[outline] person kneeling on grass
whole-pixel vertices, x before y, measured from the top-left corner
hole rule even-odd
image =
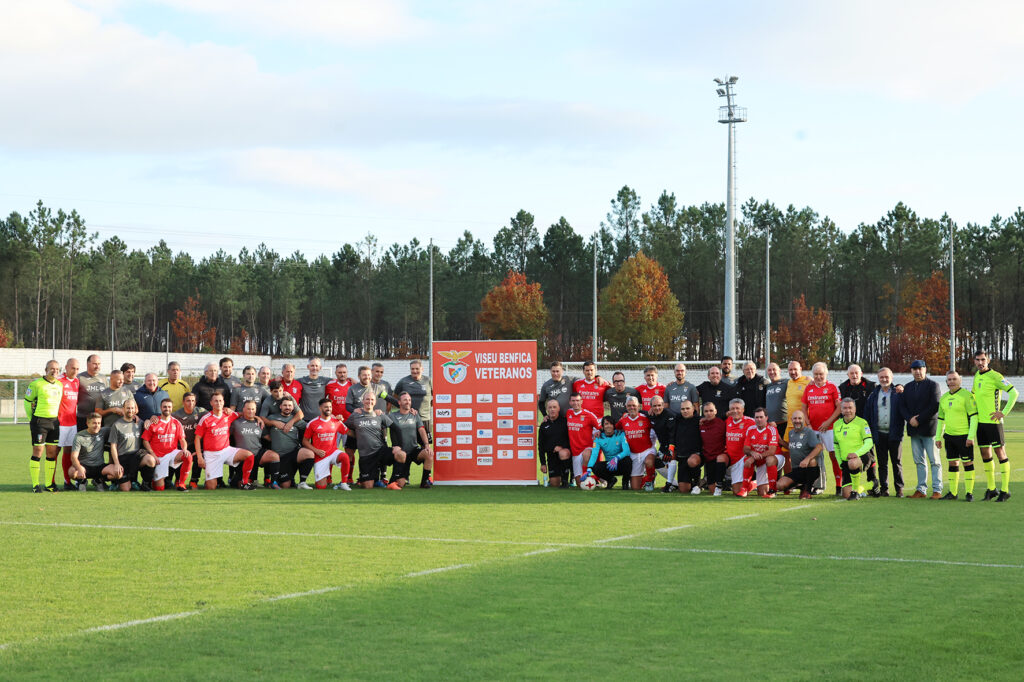
[[[301,419],[294,420],[294,413],[297,408],[293,397],[286,393],[276,408],[263,418],[267,427],[269,443],[269,448],[264,451],[263,460],[269,463],[276,456],[278,463],[278,473],[273,479],[281,488],[289,488],[295,485],[294,477],[298,469],[298,455],[301,450],[306,450],[301,445],[307,423]],[[278,384],[278,391],[283,392],[277,380],[272,380],[271,384]]]
[[[702,464],[702,456],[701,419],[695,412],[695,408],[693,402],[687,399],[682,401],[679,406],[680,414],[676,417],[671,448],[673,453],[683,470],[683,476],[678,485],[679,492],[697,495],[701,494],[700,481],[700,472]]]
[[[600,435],[595,439],[587,466],[587,476],[594,475],[607,482],[609,489],[613,488],[618,476],[623,476],[623,488],[630,477],[632,470],[632,462],[630,458],[630,450],[624,433],[616,428],[615,421],[609,416],[602,417]],[[603,461],[598,461],[601,454],[605,455]]]
[[[538,428],[538,454],[541,472],[548,475],[550,487],[570,488],[571,470],[571,454],[567,420],[561,413],[560,404],[554,397],[545,402],[545,418]],[[624,478],[624,488],[626,482]]]
[[[385,428],[391,426],[393,421],[388,415],[375,408],[377,399],[372,391],[365,391],[361,399],[361,406],[353,411],[346,423],[350,431],[355,432],[359,450],[359,486],[367,489],[373,488],[375,483],[384,473],[389,465],[404,464],[406,455],[398,446],[388,447],[385,440]],[[390,484],[388,489],[400,489],[396,484]]]
[[[403,464],[394,466],[390,484],[405,487],[409,481],[412,463],[418,463],[423,466],[420,488],[432,488],[431,478],[433,455],[429,445],[428,434],[419,413],[413,410],[411,393],[403,391],[398,395],[399,411],[390,413],[393,423],[390,427],[391,444],[398,446],[405,459]]]
[[[188,489],[185,483],[189,478],[193,460],[192,454],[188,451],[187,444],[182,424],[172,416],[173,404],[170,398],[164,398],[160,404],[160,415],[153,420],[142,434],[143,444],[149,456],[155,458],[155,469],[152,486],[154,490],[161,491],[165,489],[165,481],[171,468],[176,469],[180,467],[178,491],[184,491]]]
[[[842,477],[842,497],[847,500],[856,500],[865,495],[865,471],[874,461],[872,435],[867,421],[856,415],[856,402],[851,398],[843,398],[840,407],[842,417],[834,423],[832,431],[834,436],[835,456],[839,460]]]
[[[107,429],[102,427],[102,416],[94,411],[86,417],[86,428],[77,432],[70,450],[71,463],[69,467],[69,477],[79,491],[86,491],[87,479],[92,479],[97,490],[105,491],[109,490],[107,481],[119,478],[112,463],[107,465],[104,460],[104,449],[107,437]]]
[[[315,485],[317,489],[326,489],[330,481],[332,465],[337,464],[341,471],[340,482],[334,486],[334,490],[350,491],[351,487],[345,482],[350,473],[350,458],[344,450],[338,448],[339,436],[345,435],[349,431],[342,421],[332,416],[333,402],[330,398],[324,397],[319,400],[318,405],[320,416],[310,421],[306,428],[302,443],[305,449],[310,451],[314,454]],[[306,461],[300,454],[300,462]]]
[[[134,398],[129,398],[122,404],[123,416],[111,424],[108,435],[112,463],[118,471],[118,488],[122,491],[126,492],[131,490],[140,470],[143,477],[142,490],[150,491],[156,460],[152,455],[143,450],[142,443],[143,426],[137,419],[137,405]]]
[[[218,480],[224,475],[224,465],[242,464],[242,490],[253,490],[257,488],[250,480],[255,458],[254,453],[229,445],[230,425],[239,416],[236,412],[224,412],[224,396],[219,392],[213,394],[210,399],[211,411],[204,415],[197,425],[195,435],[196,456],[200,465],[205,469],[205,487],[209,490],[216,489]]]
[[[818,462],[823,450],[817,431],[808,427],[805,413],[801,410],[797,410],[791,416],[792,427],[789,431],[789,451],[791,470],[778,480],[777,489],[784,492],[798,485],[801,492],[800,499],[811,499],[811,488],[817,480],[820,473]]]
[[[773,498],[775,495],[778,467],[782,456],[777,456],[779,437],[776,428],[768,423],[767,413],[764,407],[757,407],[754,414],[754,426],[748,429],[744,437],[744,479],[750,478],[749,474],[756,474],[756,484],[759,495],[763,498]]]

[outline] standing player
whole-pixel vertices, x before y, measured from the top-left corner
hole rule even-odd
[[[641,490],[645,469],[645,463],[648,456],[657,454],[652,441],[652,425],[647,416],[640,411],[640,401],[634,397],[627,399],[627,414],[616,424],[616,428],[624,432],[630,451],[631,465],[631,488],[635,491]]]
[[[215,363],[210,362],[205,365],[203,376],[199,378],[192,388],[192,392],[195,393],[197,405],[207,411],[211,409],[213,395],[221,394],[223,405],[231,405],[231,388],[217,373],[217,367]]]
[[[893,375],[889,368],[883,366],[877,372],[878,385],[865,402],[865,417],[871,428],[876,451],[876,462],[879,473],[880,496],[889,497],[888,479],[889,465],[891,461],[894,480],[896,497],[900,498],[904,497],[904,484],[901,457],[905,426],[900,407],[901,396],[897,388],[892,385]]]
[[[423,374],[422,362],[418,359],[410,361],[410,373],[395,385],[395,392],[397,396],[406,391],[410,395],[412,409],[418,413],[429,439],[431,435],[432,403],[432,384],[430,378]]]
[[[87,372],[78,375],[79,383],[79,392],[77,410],[78,426],[79,430],[86,429],[86,417],[96,410],[100,394],[107,386],[106,381],[100,376],[101,362],[100,357],[96,354],[92,354],[87,357],[86,366]]]
[[[699,403],[699,398],[696,387],[693,383],[686,380],[687,369],[684,363],[677,363],[674,368],[675,380],[666,385],[664,395],[667,410],[674,416],[679,416],[681,412],[681,406],[683,402],[690,401],[694,409]]]
[[[553,399],[558,400],[560,413],[565,414],[569,408],[569,398],[572,391],[572,386],[576,378],[564,375],[564,369],[561,361],[553,361],[550,366],[550,379],[544,382],[540,388],[538,400],[538,408],[544,412],[548,400]]]
[[[304,447],[312,451],[314,455],[314,470],[315,488],[325,490],[330,480],[332,465],[337,464],[341,470],[340,482],[333,487],[337,490],[350,491],[351,487],[345,482],[350,476],[350,460],[348,454],[338,447],[339,436],[347,432],[345,424],[332,416],[332,399],[324,397],[318,403],[319,416],[307,424],[302,442]]]
[[[295,366],[291,363],[285,363],[282,365],[281,378],[281,382],[285,392],[291,395],[295,398],[297,406],[301,406],[302,391],[302,387],[301,383],[295,380]],[[309,413],[312,414],[318,414],[318,411]]]
[[[134,379],[137,369],[133,363],[127,362],[122,364],[121,369],[123,380],[123,386],[133,394],[142,386],[142,383]]]
[[[743,447],[745,456],[744,479],[748,479],[751,469],[756,476],[756,482],[759,495],[763,498],[771,498],[775,497],[778,474],[778,455],[779,437],[776,428],[768,423],[767,413],[764,407],[757,407],[753,417],[755,425],[746,431]]]
[[[913,456],[917,471],[917,487],[911,498],[927,498],[929,467],[932,475],[932,492],[931,499],[940,499],[943,490],[941,464],[934,448],[939,401],[942,392],[937,382],[927,377],[927,366],[923,360],[918,359],[911,362],[911,371],[914,380],[905,384],[900,403],[902,415],[906,422],[906,431],[911,443]]]
[[[700,422],[700,430],[702,445],[701,451],[707,485],[712,491],[713,496],[721,496],[725,476],[729,461],[726,445],[726,422],[718,417],[715,402],[708,402],[703,404],[703,417]]]
[[[547,402],[545,408],[545,418],[538,428],[538,456],[542,473],[548,475],[551,487],[569,487],[569,479],[571,468],[571,454],[567,423],[565,416],[561,414],[558,399],[550,398]],[[623,487],[625,487],[629,473],[623,478]]]
[[[785,435],[787,430],[788,414],[788,408],[786,400],[786,395],[789,379],[781,377],[781,368],[777,363],[771,362],[766,368],[766,373],[769,383],[765,389],[765,406],[769,423],[776,428],[779,434],[779,450],[778,455],[782,469],[787,472],[791,469],[788,459],[788,449]]]
[[[233,360],[229,357],[224,356],[219,362],[220,373],[219,377],[232,391],[241,385],[240,380],[233,376]]]
[[[573,381],[572,392],[580,395],[582,399],[582,409],[591,412],[596,418],[604,415],[604,394],[609,385],[606,381],[596,375],[596,365],[592,360],[584,363],[583,370],[584,378]]]
[[[233,411],[237,412],[241,412],[246,402],[251,401],[255,402],[258,412],[265,398],[269,396],[270,392],[267,387],[256,384],[257,370],[252,366],[246,366],[242,372],[242,379],[239,385],[232,388],[231,398]]]
[[[753,485],[749,480],[751,472],[746,471],[744,445],[747,431],[755,426],[754,418],[744,416],[744,403],[742,399],[734,398],[730,400],[728,415],[725,421],[726,453],[728,455],[730,483],[734,494],[739,497],[746,497],[749,491],[753,489]]]
[[[252,452],[229,445],[231,422],[238,417],[237,413],[225,412],[224,407],[224,397],[219,393],[214,393],[211,399],[211,410],[200,419],[195,431],[195,451],[199,464],[205,469],[205,487],[209,490],[217,489],[217,482],[223,475],[223,465],[242,464],[242,490],[253,490],[257,487],[249,480],[255,457]]]
[[[749,361],[743,364],[742,374],[738,379],[734,386],[737,396],[744,400],[746,416],[753,417],[757,407],[765,407],[765,392],[769,382],[766,378],[757,373],[757,365],[753,362]]]
[[[989,367],[990,357],[987,351],[979,350],[974,357],[974,362],[979,371],[974,375],[973,391],[979,414],[977,435],[986,477],[986,492],[983,500],[995,499],[1002,503],[1010,498],[1009,486],[1011,469],[1005,446],[1005,439],[1003,431],[1004,404],[1007,412],[1013,409],[1018,399],[1018,390],[999,373]],[[994,463],[992,455],[993,449],[998,459],[1001,474],[1000,491],[996,494]],[[1000,401],[1004,391],[1008,397],[1005,404]]]
[[[420,463],[423,468],[420,488],[432,488],[431,476],[433,455],[429,445],[428,434],[419,413],[413,409],[413,398],[407,391],[398,392],[399,410],[390,414],[393,423],[390,428],[391,443],[398,446],[405,457],[404,464],[394,466],[391,483],[405,488],[409,481],[412,463]]]
[[[100,393],[96,407],[96,411],[102,415],[104,420],[104,426],[109,428],[124,415],[123,407],[126,401],[130,399],[134,400],[131,390],[123,385],[123,373],[119,370],[112,370],[109,376],[109,387],[103,389]]]
[[[181,423],[186,442],[185,449],[191,453],[195,453],[195,429],[200,419],[206,414],[207,410],[197,406],[196,395],[190,391],[183,393],[182,402],[182,407],[172,413],[172,417]],[[177,486],[185,485],[193,489],[198,487],[200,471],[200,466],[191,466],[191,480],[186,480],[181,474],[181,469],[177,470]]]
[[[134,392],[134,396],[139,409],[138,415],[140,420],[147,421],[161,413],[161,406],[162,400],[170,397],[167,393],[158,387],[158,379],[155,373],[147,373],[144,378],[142,386],[138,387]]]
[[[319,414],[320,401],[326,396],[325,391],[328,381],[328,377],[319,375],[322,369],[322,360],[317,356],[312,356],[307,363],[308,376],[299,378],[297,381],[302,385],[301,396],[299,400],[299,406],[304,414]]]
[[[636,390],[641,397],[642,410],[646,411],[650,409],[651,404],[651,400],[655,395],[664,398],[665,388],[663,384],[658,383],[658,373],[656,367],[652,366],[647,366],[644,370],[644,384],[636,387]]]
[[[62,398],[58,413],[59,435],[59,446],[63,449],[62,456],[62,465],[65,490],[75,490],[78,486],[72,482],[69,473],[72,459],[71,450],[78,432],[77,407],[80,384],[78,377],[79,363],[76,358],[69,358],[65,365],[65,372],[59,379],[62,385]],[[55,480],[50,480],[50,485],[55,486]]]
[[[612,386],[605,389],[603,401],[609,405],[609,411],[613,422],[617,424],[620,419],[626,414],[626,403],[629,397],[633,396],[640,400],[640,395],[634,388],[626,386],[624,374],[619,371],[615,371],[612,376]]]
[[[937,416],[938,420],[936,446],[940,452],[945,442],[949,476],[949,488],[943,499],[957,499],[960,481],[960,461],[964,465],[965,501],[972,502],[975,477],[973,445],[977,437],[978,415],[976,404],[973,394],[961,388],[961,377],[956,371],[949,371],[946,376],[946,383],[949,390],[940,399]]]
[[[346,405],[346,400],[349,392],[353,384],[347,373],[347,365],[344,363],[338,363],[335,368],[335,379],[328,382],[325,388],[325,395],[332,400],[332,414],[342,419],[343,421],[347,419],[350,413]]]
[[[61,403],[63,399],[63,385],[58,378],[60,366],[55,359],[46,363],[44,375],[32,381],[27,388],[24,401],[25,412],[29,418],[32,447],[30,462],[30,476],[33,492],[40,493],[45,491],[56,492],[57,488],[52,482],[44,486],[40,479],[40,461],[45,455],[45,468],[42,481],[49,482],[54,479],[60,432],[58,417]]]
[[[835,454],[840,461],[842,474],[841,485],[841,494],[844,499],[857,500],[865,494],[864,472],[870,465],[874,458],[872,450],[873,442],[870,428],[866,420],[856,415],[856,404],[853,398],[844,398],[841,403],[841,412],[842,418],[834,423],[833,430]]]
[[[183,428],[180,422],[172,416],[174,402],[169,398],[164,398],[160,405],[160,416],[148,426],[142,434],[143,444],[146,450],[155,460],[155,469],[152,486],[154,490],[161,491],[165,489],[165,482],[170,470],[180,468],[179,483],[175,488],[179,491],[188,491],[187,482],[191,471],[193,459],[186,442]]]
[[[707,374],[708,380],[700,384],[697,389],[701,404],[705,405],[710,402],[715,403],[717,418],[725,420],[727,414],[729,403],[735,396],[735,390],[733,386],[723,382],[721,368],[713,366],[709,369]]]
[[[832,426],[840,415],[840,399],[838,388],[827,379],[827,364],[818,361],[812,367],[812,382],[805,387],[802,399],[802,405],[811,427],[819,432],[819,436],[824,450],[828,451],[835,480],[837,497],[842,495],[842,475],[841,468],[835,454]],[[824,460],[820,464],[821,475],[818,488],[825,490],[825,475]]]
[[[97,413],[93,413],[86,418],[87,427],[76,434],[71,450],[71,456],[72,462],[70,468],[71,478],[79,491],[85,491],[88,479],[92,479],[97,490],[104,491],[109,490],[107,480],[115,478],[113,465],[106,465],[104,459],[104,451],[108,432],[102,428],[102,416]]]
[[[572,393],[570,397],[570,408],[566,415],[574,480],[578,483],[582,480],[584,458],[589,459],[594,440],[594,431],[600,429],[600,422],[596,415],[589,411],[584,409],[582,396],[578,393]]]
[[[166,392],[172,401],[174,411],[181,410],[184,394],[190,391],[191,388],[188,383],[181,378],[181,369],[180,364],[176,361],[170,361],[167,367],[167,377],[158,383],[158,387]]]
[[[733,358],[729,356],[722,356],[719,367],[721,372],[722,382],[730,386],[735,386],[736,381],[731,374],[733,368],[734,362]]]

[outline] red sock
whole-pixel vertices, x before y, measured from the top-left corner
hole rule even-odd
[[[71,464],[71,454],[69,450],[63,451],[62,460],[62,466],[65,483],[70,483],[69,471]]]
[[[836,489],[841,491],[842,485],[842,474],[840,466],[836,458],[834,453],[830,453],[830,455],[832,470],[836,483]]]
[[[643,481],[643,485],[654,481],[656,477],[656,470],[652,467],[645,467],[646,472]]]
[[[254,455],[250,455],[242,462],[242,484],[247,486],[250,482],[250,477],[254,464]]]
[[[769,491],[775,492],[777,485],[777,471],[778,473],[777,465],[767,465],[767,472]]]
[[[178,479],[178,485],[181,487],[188,487],[188,483],[193,463],[193,458],[191,454],[183,456]]]
[[[351,463],[347,453],[343,452],[340,452],[338,458],[338,464],[341,471],[340,480],[343,481],[351,481]]]
[[[152,484],[153,490],[157,491],[161,491],[165,490],[165,482],[161,482],[157,483],[155,482]]]
[[[749,482],[753,478],[754,472],[753,467],[749,467],[745,465],[743,469],[743,478],[744,482]]]

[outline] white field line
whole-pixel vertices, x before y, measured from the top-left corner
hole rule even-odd
[[[459,564],[425,570],[421,571],[413,572],[404,575],[403,578],[412,578],[450,571],[474,566],[476,564],[470,564]]]
[[[116,624],[98,626],[81,630],[80,633],[91,633],[117,630],[142,625],[179,619],[199,615],[202,611],[189,611],[173,614],[169,614],[143,619],[134,620]]]
[[[740,515],[724,518],[725,521],[737,520],[756,517],[761,515],[758,513],[752,513],[750,514]]]
[[[810,504],[805,504],[789,507],[779,510],[781,512],[786,512],[806,508],[813,506]]]
[[[645,532],[625,535],[601,539],[596,540],[592,541],[599,544],[634,538],[644,534],[647,532],[653,532],[651,531],[647,531]]]
[[[350,589],[352,585],[346,585],[342,586],[337,586],[315,589],[306,591],[273,596],[265,598],[263,601],[268,602],[272,602],[321,594],[329,593],[346,589]]]

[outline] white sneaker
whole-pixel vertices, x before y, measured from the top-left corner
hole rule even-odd
[[[698,486],[693,486],[693,487],[690,492],[691,495],[700,495],[702,491],[702,489]]]
[[[313,489],[309,484],[304,481],[298,483],[296,487],[299,489],[304,490],[311,490]]]
[[[341,482],[333,486],[333,490],[351,491],[351,487],[345,482]]]
[[[716,486],[715,492],[714,490],[713,496],[721,496],[722,492],[721,488],[717,487]]]

